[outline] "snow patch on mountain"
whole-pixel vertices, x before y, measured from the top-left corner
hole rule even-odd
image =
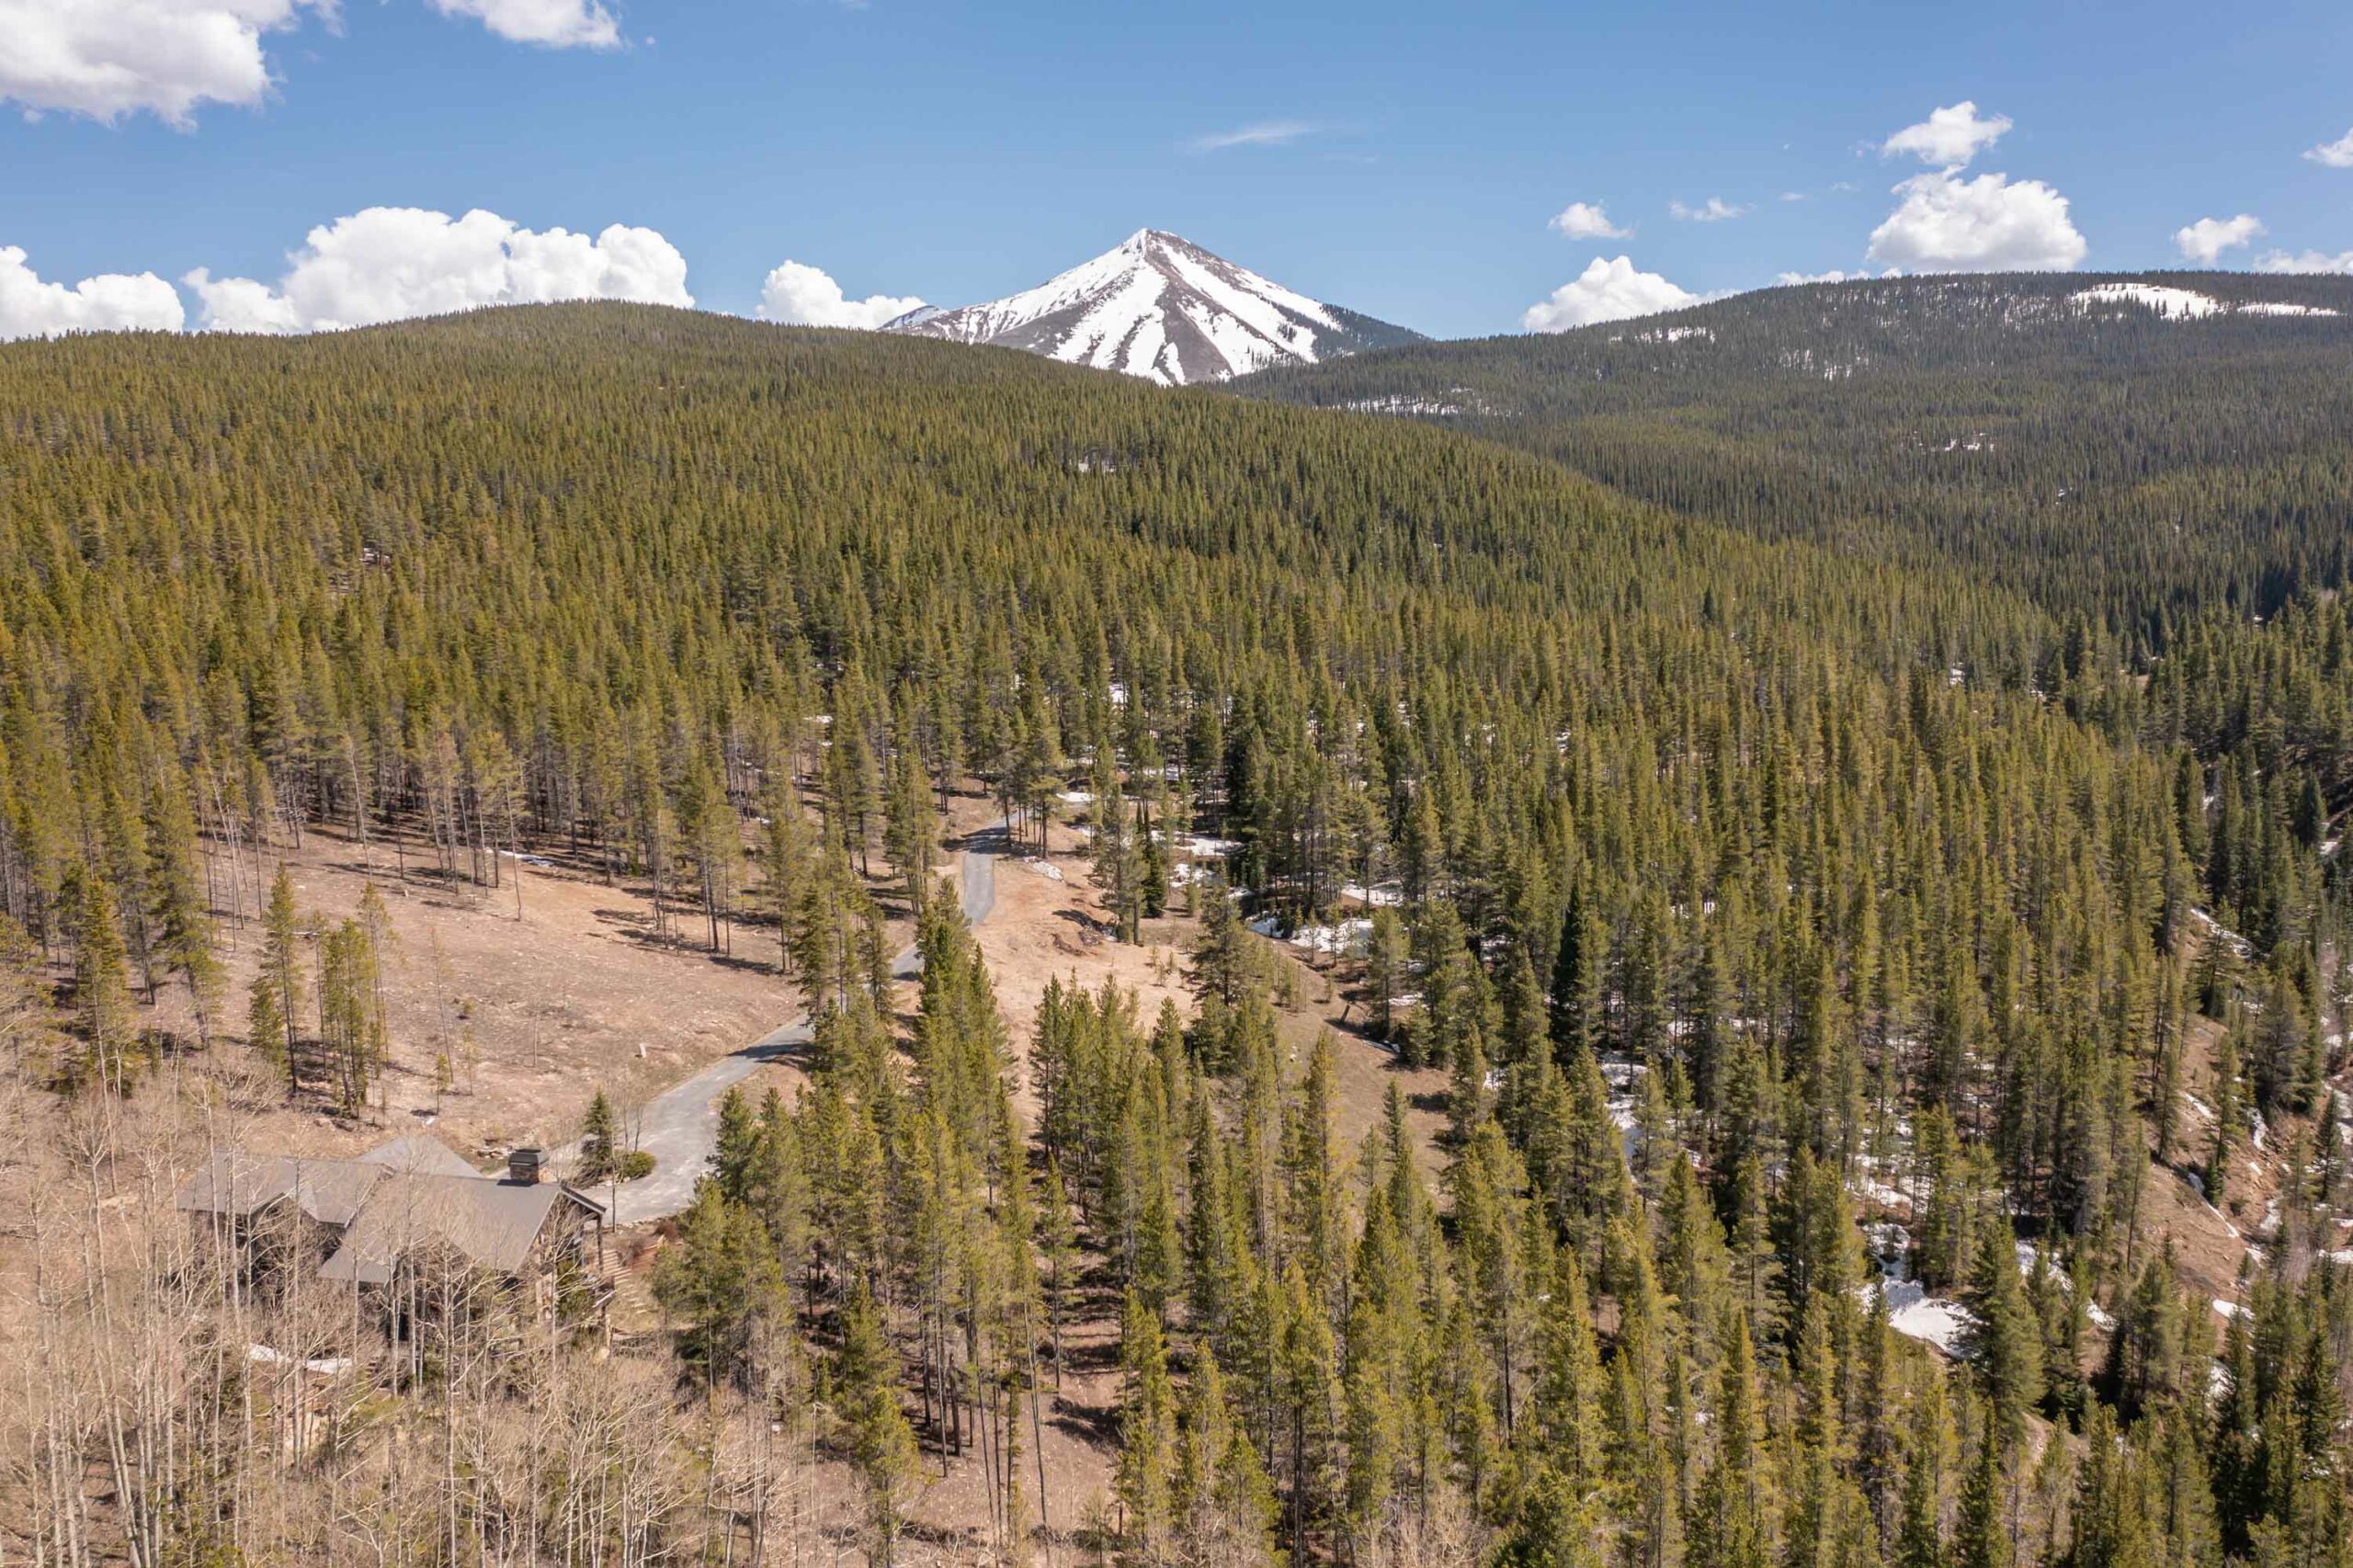
[[[2225,301],[2194,290],[2168,286],[2137,282],[2119,282],[2101,285],[2070,295],[2071,301],[2084,305],[2134,304],[2171,320],[2195,320],[2225,313],[2281,316],[2335,316],[2340,312],[2331,309],[2281,301]]]
[[[1308,363],[1417,339],[1418,335],[1311,299],[1165,232],[1146,229],[1111,250],[1021,293],[954,310],[914,312],[886,324],[887,331],[1017,348],[1059,360],[1131,374],[1168,385],[1221,380],[1279,365]]]

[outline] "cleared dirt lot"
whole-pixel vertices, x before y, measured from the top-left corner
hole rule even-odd
[[[642,882],[606,886],[590,869],[560,864],[525,868],[520,916],[511,880],[501,889],[447,888],[415,877],[402,881],[389,846],[378,841],[366,856],[345,835],[315,829],[282,858],[311,929],[353,915],[369,881],[381,891],[394,937],[383,980],[392,1033],[390,1064],[359,1126],[330,1119],[314,1095],[264,1119],[297,1151],[343,1151],[398,1131],[429,1128],[461,1152],[521,1143],[555,1143],[571,1135],[598,1085],[625,1099],[676,1079],[764,1033],[799,1010],[797,993],[777,974],[774,929],[745,924],[733,930],[733,954],[708,952],[699,912],[674,910],[669,932],[656,936],[651,893]],[[229,982],[228,1028],[242,1036],[245,996],[262,942],[257,921],[220,926]],[[167,986],[154,1022],[186,1030],[185,1001]],[[454,1082],[446,1095],[437,1088],[436,1062],[447,1055]],[[233,1040],[215,1050],[244,1051]]]

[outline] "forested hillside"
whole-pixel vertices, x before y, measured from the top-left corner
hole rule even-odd
[[[1777,288],[1665,314],[1558,334],[1424,345],[1245,379],[1239,390],[1273,399],[1423,417],[1549,454],[1631,494],[1768,537],[1802,537],[1872,559],[1958,564],[2143,647],[2163,647],[2169,624],[2205,607],[2268,615],[2300,591],[2346,582],[2353,448],[2353,289],[2341,278],[2199,273],[2122,277],[2033,275],[1888,279]]]
[[[1694,369],[1690,406],[1610,366],[1688,363],[1744,341],[1578,337],[1530,347],[1627,392],[1593,421],[1551,373],[1472,384],[1444,355],[1506,364],[1512,344],[1347,361],[1311,395],[1528,399],[1534,455],[1445,429],[1152,387],[1012,355],[619,306],[564,305],[284,341],[110,336],[0,349],[0,1019],[10,1199],[0,1541],[35,1562],[775,1562],[850,1547],[897,1560],[1701,1565],[2353,1563],[2353,1263],[2337,827],[2353,696],[2344,601],[2291,588],[2341,572],[2342,324],[2324,318],[2179,323],[2053,315],[2027,333],[2120,345],[2106,379],[2071,378],[2057,346],[2018,366],[1803,380],[1855,460],[1774,460],[1796,402]],[[725,1108],[712,1176],[652,1266],[669,1333],[613,1347],[449,1284],[410,1355],[333,1369],[335,1394],[290,1413],[247,1344],[339,1345],[337,1302],[244,1293],[168,1208],[170,1187],[257,1100],[363,1120],[386,1042],[367,909],[313,933],[271,891],[287,846],[321,831],[397,838],[451,890],[494,882],[506,850],[641,884],[696,933],[767,921],[818,1020],[805,1094]],[[940,809],[979,790],[1029,843],[1079,812],[1111,938],[1184,911],[1193,1008],[1147,1018],[1120,992],[1050,991],[1017,1052],[972,936],[929,880]],[[1900,423],[1924,444],[1987,420],[1986,493],[2091,485],[2097,507],[1986,539],[1968,504],[1870,454]],[[1404,1092],[1361,1145],[1336,1133],[1334,1059],[1348,1051],[1448,1074],[1438,1148],[1420,1148]],[[1281,1040],[1267,935],[1332,949],[1347,1028],[1295,1051]],[[2193,410],[2249,377],[2249,355],[2310,399],[2229,463]],[[2154,560],[2124,541],[2166,486],[2246,504]],[[1046,1424],[1109,1451],[1108,1495],[1041,1497]],[[2164,396],[2154,415],[2037,444],[2099,383]],[[1120,1369],[1118,1408],[1090,1427],[1059,1400],[1091,1347]],[[882,915],[915,916],[926,960],[912,1012],[887,978]],[[248,995],[224,994],[216,949],[233,918],[270,944]],[[817,1540],[798,1507],[824,1476],[859,1499],[857,1529]],[[927,1482],[974,1499],[952,1540],[907,1527]],[[2281,614],[2266,626],[2198,606],[2213,574]],[[1875,287],[1790,292],[1780,309],[1865,309]]]

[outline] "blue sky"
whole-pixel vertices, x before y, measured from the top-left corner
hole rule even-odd
[[[824,270],[847,291],[960,303],[1022,289],[1147,225],[1171,229],[1301,290],[1445,336],[1505,331],[1603,256],[1695,294],[1768,284],[1781,273],[1937,264],[1939,253],[1871,242],[1909,178],[2006,203],[2028,180],[2062,198],[2086,270],[2183,266],[2173,234],[2193,221],[2253,216],[2264,228],[2220,262],[2353,257],[2353,142],[2340,168],[2306,152],[2353,135],[2353,7],[2338,4],[1813,5],[1592,6],[1197,3],[1179,7],[770,0],[345,0],[335,20],[299,0],[162,0],[252,24],[272,84],[254,103],[195,101],[173,125],[124,86],[62,85],[29,29],[72,28],[71,46],[101,56],[125,0],[0,0],[0,241],[50,284],[109,274],[250,278],[275,290],[310,229],[374,207],[489,210],[527,230],[644,228],[676,249],[697,304],[751,313],[768,271],[789,258]],[[1891,135],[1964,101],[2003,131],[1951,175],[1937,158],[1881,153]],[[1573,201],[1599,205],[1623,237],[1571,238],[1546,224]],[[1670,216],[1714,199],[1740,213],[1715,222]],[[235,60],[183,71],[237,91]],[[1256,126],[1277,131],[1222,148],[1203,141]]]

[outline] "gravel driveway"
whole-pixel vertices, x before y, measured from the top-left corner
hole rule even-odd
[[[676,1214],[692,1204],[697,1180],[707,1172],[716,1144],[719,1098],[766,1063],[808,1043],[813,1035],[805,1018],[785,1025],[660,1094],[642,1107],[637,1146],[654,1153],[657,1165],[650,1176],[615,1189],[604,1185],[585,1191],[614,1210],[612,1223],[631,1224]],[[962,905],[968,922],[976,926],[989,914],[994,903],[995,850],[966,849],[961,858]],[[904,979],[920,974],[921,956],[911,947],[893,960],[893,974]],[[556,1168],[567,1171],[577,1160],[579,1150],[575,1142],[555,1151]]]

